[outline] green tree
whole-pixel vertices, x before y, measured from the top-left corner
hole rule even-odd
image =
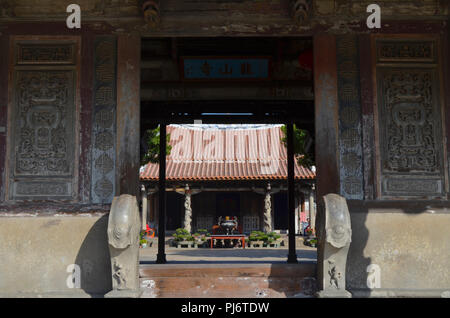
[[[158,128],[150,129],[146,130],[144,137],[145,142],[144,147],[145,147],[144,152],[141,158],[141,164],[144,165],[148,163],[159,163],[160,130],[160,126],[156,127]],[[169,155],[171,150],[171,146],[169,145],[170,139],[170,134],[166,134],[166,154]]]
[[[298,164],[308,168],[310,168],[315,165],[314,154],[314,150],[310,148],[312,144],[312,140],[308,131],[298,128],[294,124],[294,154],[297,158]],[[281,139],[287,149],[287,129],[286,125],[282,125],[281,129],[284,135]]]

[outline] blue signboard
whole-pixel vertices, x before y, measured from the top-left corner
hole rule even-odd
[[[229,58],[201,57],[189,58],[183,58],[183,69],[184,79],[189,80],[212,80],[216,79],[220,80],[229,79],[265,80],[269,79],[270,73],[269,69],[270,65],[270,58],[264,58],[253,57],[249,58]]]

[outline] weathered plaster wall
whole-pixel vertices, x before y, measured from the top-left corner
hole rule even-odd
[[[442,291],[450,290],[450,273],[448,269],[450,262],[450,233],[448,229],[450,225],[450,209],[448,204],[441,204],[420,202],[407,204],[398,202],[370,203],[349,203],[352,227],[352,241],[347,261],[347,287],[352,292],[361,293],[361,289],[366,291],[366,295],[376,295],[377,288],[368,293],[367,280],[368,276],[367,267],[371,264],[377,264],[380,268],[380,288],[384,290],[388,289],[401,295],[401,290],[416,290],[418,295],[425,295],[425,290],[437,290],[433,295],[438,296]]]
[[[73,216],[68,215],[38,216],[4,216],[0,218],[0,295],[5,296],[20,297],[57,295],[55,296],[73,295],[77,297],[92,296],[101,296],[112,289],[110,260],[107,239],[107,233],[108,215],[101,213]],[[71,264],[76,264],[80,266],[81,272],[81,288],[75,289],[68,288],[66,282],[70,275],[66,268]]]

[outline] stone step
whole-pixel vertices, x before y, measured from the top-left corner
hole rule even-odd
[[[283,263],[267,264],[260,263],[254,264],[216,264],[152,264],[140,265],[140,279],[144,297],[179,298],[193,298],[197,297],[208,298],[244,298],[267,297],[273,298],[296,297],[313,297],[316,287],[316,263],[288,264]]]

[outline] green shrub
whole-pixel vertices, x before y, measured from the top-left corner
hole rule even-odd
[[[252,241],[266,241],[268,239],[268,235],[265,233],[261,231],[252,231],[250,235],[249,236],[249,240]]]
[[[195,239],[195,237],[190,234],[186,229],[182,228],[177,228],[179,229],[176,229],[174,236],[175,241],[194,241]]]
[[[249,240],[252,241],[263,241],[268,243],[272,243],[281,237],[282,236],[274,232],[265,233],[261,231],[252,231],[250,235],[249,236]]]
[[[143,239],[140,240],[140,245],[146,244],[147,242],[147,240]]]
[[[209,236],[210,236],[210,234],[207,229],[198,229],[197,231],[200,235]]]
[[[267,234],[272,241],[274,241],[282,237],[280,236],[282,235],[280,235],[275,232],[271,232]]]

